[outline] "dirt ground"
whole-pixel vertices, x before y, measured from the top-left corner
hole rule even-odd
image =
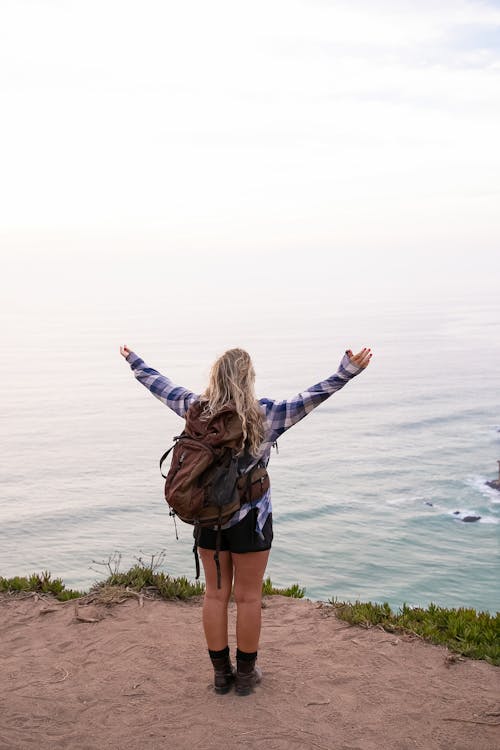
[[[292,600],[278,596],[265,598],[259,663],[264,673],[263,683],[249,697],[216,696],[212,689],[212,672],[202,632],[200,600],[179,603],[135,597],[111,606],[81,601],[60,603],[48,598],[4,596],[0,600],[0,749],[5,750],[32,748],[36,750],[188,750],[216,748],[220,750],[292,750],[296,748],[336,750],[500,750],[500,669],[477,660],[450,660],[448,651],[415,638],[396,636],[378,629],[355,628],[336,618],[331,609],[309,600]],[[234,634],[235,607],[230,605],[231,630]],[[230,639],[232,654],[236,644]]]

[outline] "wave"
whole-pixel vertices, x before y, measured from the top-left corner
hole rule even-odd
[[[495,523],[500,523],[500,518],[496,518],[493,516],[486,516],[473,509],[465,509],[463,510],[448,511],[448,515],[452,515],[456,520],[464,522]]]
[[[466,485],[477,491],[486,498],[493,504],[500,504],[500,492],[497,490],[486,485],[486,480],[490,481],[492,477],[485,477],[487,476],[473,474],[466,477],[465,481]]]
[[[411,503],[422,503],[426,504],[430,501],[428,497],[423,495],[399,495],[395,497],[387,499],[386,502],[387,505],[396,506],[403,506],[407,505]]]
[[[475,523],[500,524],[500,517],[479,511],[473,508],[456,508],[450,509],[450,507],[441,503],[433,501],[430,496],[414,494],[415,495],[400,495],[386,500],[385,504],[394,507],[401,507],[414,505],[424,506],[430,511],[435,511],[441,516],[451,517],[456,520],[465,523]]]
[[[440,515],[450,516],[457,521],[468,523],[500,524],[500,518],[489,514],[485,514],[474,509],[468,508],[464,508],[452,510],[450,508],[428,501],[424,501],[426,505],[438,511]]]

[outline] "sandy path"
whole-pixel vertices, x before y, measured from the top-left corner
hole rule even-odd
[[[103,618],[92,624],[75,618],[75,604],[7,597],[0,600],[0,750],[22,749],[141,750],[214,748],[225,750],[270,750],[304,748],[331,750],[498,750],[500,746],[500,669],[478,661],[467,660],[448,664],[447,649],[397,637],[382,631],[349,627],[313,602],[266,597],[259,662],[265,673],[263,684],[250,697],[216,696],[211,690],[211,669],[202,635],[200,602],[176,603],[146,599],[142,608],[135,599],[111,607],[90,604],[78,609],[84,616]],[[231,604],[232,632],[236,612]]]

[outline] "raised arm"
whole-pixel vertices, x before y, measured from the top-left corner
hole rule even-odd
[[[171,380],[154,369],[147,366],[143,360],[136,354],[125,346],[120,348],[120,351],[130,365],[134,375],[138,381],[144,385],[153,395],[170,408],[179,416],[184,417],[190,405],[199,398],[197,395],[185,388],[174,384]]]
[[[356,356],[348,349],[343,357],[336,373],[325,380],[314,385],[290,399],[279,401],[260,399],[266,410],[266,420],[269,432],[267,439],[271,442],[275,440],[288,429],[302,419],[317,406],[343,387],[346,383],[365,369],[371,358],[371,349],[364,349]]]

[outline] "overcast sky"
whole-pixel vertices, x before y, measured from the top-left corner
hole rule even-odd
[[[235,258],[265,257],[275,270],[282,263],[333,257],[352,273],[362,262],[375,281],[387,276],[387,269],[409,264],[408,284],[433,268],[441,280],[455,272],[463,282],[490,283],[497,272],[500,231],[500,3],[452,0],[393,1],[259,0],[244,4],[233,0],[136,0],[2,0],[0,7],[0,82],[2,109],[0,124],[0,226],[4,247],[74,248],[79,241],[104,254],[168,251],[173,259],[202,259],[210,252]]]

